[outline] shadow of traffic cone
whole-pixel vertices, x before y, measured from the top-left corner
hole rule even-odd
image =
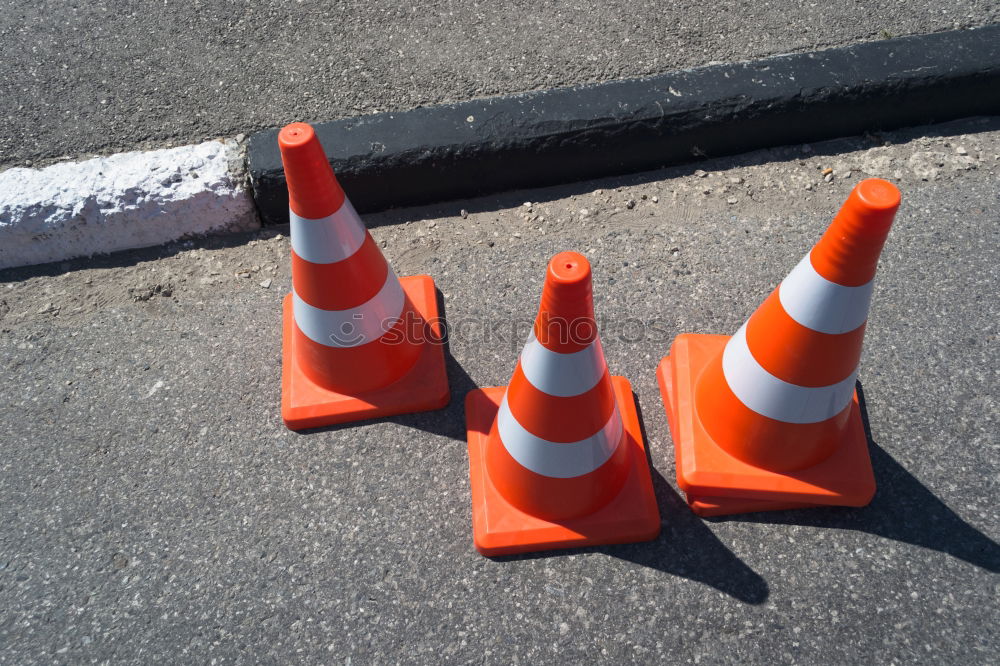
[[[508,386],[474,390],[465,398],[470,460],[474,542],[479,552],[491,556],[579,546],[650,540],[659,535],[660,521],[635,403],[628,380],[610,375],[603,355],[593,311],[590,265],[584,255],[565,251],[554,256],[548,266],[538,316]]]
[[[282,391],[282,417],[289,428],[296,430],[397,414],[442,408],[450,401],[435,287],[431,276],[397,278],[340,187],[312,127],[302,122],[285,126],[277,135],[289,193],[293,291],[284,300]]]
[[[873,498],[875,483],[855,389],[863,337],[878,259],[900,202],[900,192],[890,182],[870,178],[858,184],[820,240],[734,336],[684,334],[677,337],[656,372],[675,445],[678,483],[695,513],[707,516],[825,505],[863,506]]]

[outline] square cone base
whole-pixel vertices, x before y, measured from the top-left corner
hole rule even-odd
[[[300,430],[342,423],[442,408],[448,404],[450,396],[442,344],[426,341],[413,368],[395,382],[383,388],[355,395],[348,395],[329,390],[316,384],[303,373],[296,361],[291,294],[284,298],[283,307],[282,400],[281,408],[283,420],[289,429]],[[442,333],[434,283],[430,275],[399,278],[402,286],[418,313],[430,328],[430,340],[442,340]]]
[[[605,544],[637,542],[655,539],[660,531],[660,519],[636,408],[629,381],[622,377],[612,377],[613,389],[623,418],[625,435],[622,444],[631,448],[629,473],[619,494],[598,511],[583,517],[559,522],[552,522],[534,517],[509,504],[491,482],[486,467],[486,449],[490,431],[507,387],[493,387],[474,390],[466,396],[466,417],[469,453],[474,544],[479,552],[489,557],[539,551]]]
[[[853,399],[845,437],[833,454],[817,465],[801,470],[779,473],[749,465],[733,457],[716,444],[705,429],[695,409],[694,388],[704,368],[722,351],[730,336],[685,334],[675,338],[669,355],[658,366],[657,375],[675,447],[677,482],[687,495],[689,507],[698,515],[711,516],[823,506],[863,506],[869,503],[875,491],[875,482],[856,392]]]

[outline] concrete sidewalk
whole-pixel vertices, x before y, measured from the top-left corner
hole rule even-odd
[[[206,0],[194,4],[156,1],[67,3],[62,0],[10,0],[0,24],[0,167],[45,164],[60,158],[193,143],[281,125],[294,120],[316,121],[526,91],[654,74],[713,63],[730,63],[783,53],[809,51],[865,41],[984,25],[1000,21],[1000,7],[994,0],[953,0],[946,5],[928,0],[908,0],[902,3],[805,3],[783,0],[749,4],[732,0],[664,2],[615,0],[599,3],[446,1],[402,4],[387,0],[367,0],[248,3]]]
[[[995,505],[1000,409],[997,405],[1000,121],[991,118],[890,135],[765,151],[678,169],[370,216],[373,234],[399,274],[431,273],[439,284],[451,330],[449,368],[454,400],[442,411],[302,434],[286,431],[279,418],[280,300],[290,288],[287,230],[277,229],[0,273],[0,380],[8,389],[0,410],[0,661],[25,664],[48,662],[385,663],[681,662],[686,663],[983,663],[1000,649],[995,589],[1000,563],[1000,516]],[[905,198],[881,263],[861,370],[879,493],[865,510],[823,509],[703,521],[689,514],[675,488],[673,451],[653,371],[675,333],[686,331],[732,333],[814,242],[854,183],[870,174],[892,178]],[[656,542],[493,561],[472,550],[462,396],[473,387],[506,383],[524,336],[510,322],[531,318],[549,255],[574,248],[591,256],[605,348],[612,371],[631,378],[642,410],[665,529]]]

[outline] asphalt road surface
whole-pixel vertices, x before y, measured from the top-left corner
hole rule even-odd
[[[0,14],[0,167],[46,163],[58,158],[183,143],[253,131],[297,120],[313,121],[485,96],[652,74],[715,62],[730,62],[782,53],[811,50],[869,40],[1000,22],[1000,5],[994,0],[926,0],[803,2],[788,0],[748,3],[735,0],[502,2],[455,0],[401,3],[390,0],[255,2],[240,0],[202,0],[197,2],[9,0]]]
[[[448,357],[454,400],[446,410],[300,434],[285,430],[279,418],[280,300],[290,289],[286,229],[0,273],[0,628],[0,663],[651,663],[989,663],[1000,649],[997,589],[1000,568],[998,352],[1000,265],[1000,118],[898,134],[761,152],[667,171],[372,216],[373,233],[399,274],[431,273],[439,284],[452,332]],[[703,521],[688,512],[675,486],[673,450],[653,370],[674,335],[683,331],[732,333],[811,246],[858,178],[883,175],[899,183],[905,199],[881,261],[861,372],[878,492],[869,508],[804,510]],[[610,368],[631,380],[641,406],[664,527],[656,542],[491,560],[473,550],[462,398],[470,388],[506,383],[526,333],[513,325],[531,321],[548,257],[564,248],[586,252],[592,258],[597,309]]]

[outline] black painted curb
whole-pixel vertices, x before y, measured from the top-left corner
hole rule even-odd
[[[980,28],[894,39],[810,53],[780,56],[740,64],[711,66],[656,76],[343,119],[315,126],[344,190],[360,213],[653,169],[680,163],[763,148],[945,121],[968,116],[1000,113],[1000,24]],[[248,146],[249,168],[254,194],[265,224],[287,223],[287,192],[276,139],[277,128],[252,135]]]

